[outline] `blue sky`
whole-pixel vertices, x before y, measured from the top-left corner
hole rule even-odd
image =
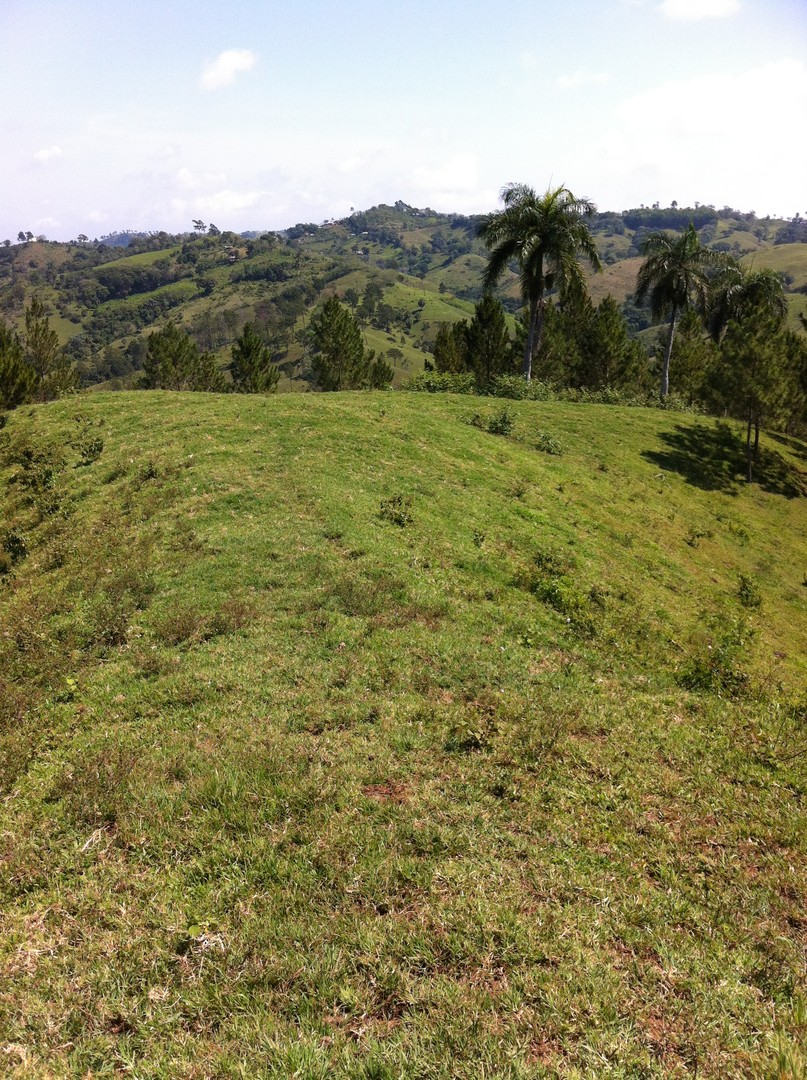
[[[469,213],[494,210],[503,185],[517,180],[541,189],[562,183],[611,211],[654,202],[706,203],[787,216],[807,212],[807,7],[802,0],[573,0],[553,4],[523,0],[402,0],[398,3],[339,0],[192,0],[0,0],[0,133],[4,150],[0,181],[0,240],[27,229],[60,240],[130,228],[184,231],[196,217],[224,229],[281,228],[299,221],[317,221],[399,198],[418,206]]]

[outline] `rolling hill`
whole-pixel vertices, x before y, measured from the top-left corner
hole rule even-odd
[[[0,313],[13,324],[20,324],[26,303],[35,296],[43,301],[85,384],[118,389],[132,384],[142,363],[146,335],[170,318],[181,323],[201,348],[213,352],[224,366],[230,361],[230,347],[247,320],[258,325],[282,370],[281,389],[306,389],[309,375],[304,333],[314,309],[330,294],[353,298],[368,344],[392,364],[396,387],[421,368],[432,350],[439,325],[469,316],[480,295],[486,251],[475,234],[479,218],[443,214],[398,203],[357,212],[342,221],[293,225],[283,233],[192,235],[110,236],[94,242],[65,244],[41,242],[0,247]],[[591,224],[605,265],[603,274],[588,277],[592,298],[597,301],[610,294],[621,304],[632,299],[642,239],[650,230],[683,228],[694,218],[704,243],[784,274],[793,328],[807,309],[803,223],[761,219],[728,208],[655,208],[597,214]],[[517,277],[509,274],[498,292],[513,318],[521,306]],[[630,310],[637,333],[649,324],[649,315]],[[368,287],[380,295],[362,306]]]
[[[743,484],[741,435],[733,424],[671,411],[395,393],[251,396],[97,392],[13,412],[0,432],[0,895],[0,1070],[11,1076],[342,1077],[799,1077],[805,1026],[807,557],[804,523],[807,446],[765,436],[756,485]]]

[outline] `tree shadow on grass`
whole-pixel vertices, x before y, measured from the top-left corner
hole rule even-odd
[[[794,455],[807,462],[807,443],[799,439],[779,433],[770,432],[766,437],[788,448]]]
[[[745,445],[743,437],[730,424],[719,420],[711,427],[700,424],[687,425],[679,424],[671,431],[660,434],[659,438],[666,445],[665,449],[644,451],[641,456],[666,471],[678,472],[688,482],[704,490],[735,494],[745,485]],[[793,498],[807,495],[807,475],[790,463],[776,450],[764,445],[767,435],[763,433],[758,456],[754,463],[753,482],[767,492]]]

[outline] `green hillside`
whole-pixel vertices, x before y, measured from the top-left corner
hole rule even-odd
[[[403,393],[255,396],[145,392],[84,395],[13,412],[0,432],[0,976],[0,1071],[12,1076],[265,1077],[801,1077],[807,1010],[803,945],[807,904],[805,681],[807,674],[807,445],[765,434],[754,485],[743,483],[742,433],[726,422],[660,410],[467,398]]]
[[[0,316],[13,326],[21,326],[25,307],[34,297],[42,300],[85,385],[118,388],[136,384],[147,335],[170,319],[180,323],[202,349],[214,353],[224,367],[230,360],[230,348],[247,322],[256,323],[282,370],[282,389],[306,389],[308,373],[304,340],[307,323],[322,300],[333,293],[343,298],[353,293],[368,348],[381,352],[394,370],[394,385],[401,385],[429,359],[440,324],[468,316],[480,298],[487,252],[476,234],[481,218],[439,213],[398,202],[358,212],[339,222],[300,223],[282,231],[239,236],[233,233],[131,236],[113,235],[97,241],[67,244],[42,242],[0,246]],[[693,219],[704,245],[751,260],[756,267],[771,266],[785,277],[791,327],[800,327],[798,315],[806,312],[804,222],[763,219],[736,210],[700,208],[647,208],[595,214],[590,223],[605,269],[588,277],[593,301],[612,295],[620,305],[632,301],[643,238],[654,229],[683,229]],[[497,292],[513,318],[522,306],[517,275],[507,271]],[[649,314],[630,308],[630,324],[637,334],[649,324]],[[360,306],[367,289],[379,285],[383,293],[369,308]]]

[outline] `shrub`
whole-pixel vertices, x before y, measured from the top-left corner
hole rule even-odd
[[[23,445],[12,452],[12,462],[20,466],[20,470],[13,475],[9,482],[17,485],[22,492],[25,502],[36,509],[42,517],[53,515],[60,509],[62,499],[59,487],[59,477],[65,467],[64,457],[54,448]]]
[[[553,400],[557,396],[554,390],[547,384],[538,380],[532,380],[528,382],[520,375],[500,375],[492,380],[490,391],[492,396],[517,400],[533,400],[544,401]]]
[[[475,412],[466,420],[469,424],[489,433],[507,436],[511,434],[515,425],[515,418],[507,406],[503,406],[494,413],[485,413]]]
[[[700,640],[696,652],[679,672],[679,683],[687,689],[715,693],[719,696],[738,696],[747,690],[750,676],[740,666],[755,633],[744,618],[733,618],[726,624],[724,620],[715,617],[712,621],[712,630],[707,632]]]
[[[739,574],[737,595],[741,605],[746,608],[751,609],[759,609],[762,604],[762,597],[760,592],[752,580],[747,575]]]
[[[470,373],[456,373],[424,372],[416,375],[410,380],[405,389],[418,392],[439,393],[449,393],[471,395],[476,394],[476,384],[474,375]]]
[[[556,438],[546,431],[540,430],[536,433],[535,446],[539,451],[552,455],[560,456],[563,452],[563,446]]]
[[[104,441],[98,434],[90,418],[83,414],[78,414],[73,418],[78,427],[78,431],[70,442],[70,446],[80,454],[79,466],[87,466],[98,460],[104,448]]]
[[[28,553],[28,547],[25,535],[9,530],[0,533],[0,574],[7,573],[15,563],[26,557]]]
[[[571,560],[560,554],[550,551],[539,551],[534,558],[534,565],[520,575],[516,581],[519,586],[526,589],[542,602],[557,612],[571,629],[583,636],[590,636],[596,633],[595,610],[602,607],[602,596],[596,589],[584,592],[576,585],[570,574],[572,567]]]

